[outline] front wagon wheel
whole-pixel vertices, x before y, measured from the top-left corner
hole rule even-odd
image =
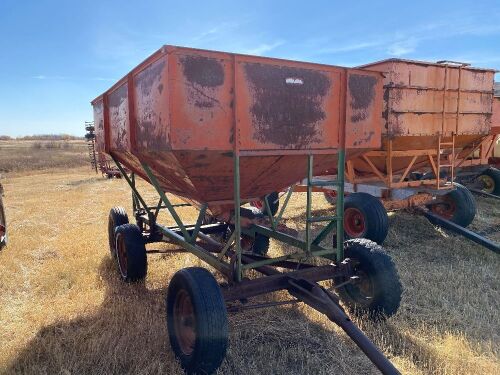
[[[197,267],[181,269],[173,277],[169,285],[166,303],[167,307],[167,325],[171,346],[183,369],[189,374],[210,374],[216,371],[224,359],[228,344],[228,323],[226,305],[220,287],[210,272],[203,268]]]
[[[401,300],[402,288],[396,268],[392,260],[383,250],[379,245],[372,241],[364,239],[353,239],[345,242],[344,247],[345,257],[350,258],[353,264],[353,274],[358,277],[354,283],[345,283],[349,280],[343,276],[334,280],[334,282],[338,286],[337,291],[342,301],[355,313],[367,314],[371,319],[378,319],[391,316],[397,312]]]

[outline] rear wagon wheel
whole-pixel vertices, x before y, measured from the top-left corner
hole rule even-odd
[[[3,193],[1,184],[0,187],[0,251],[7,243],[7,229],[6,218],[1,195]]]
[[[335,190],[331,190],[327,192],[325,190],[324,195],[324,196],[328,203],[332,204],[330,205],[335,205],[336,203],[337,195]]]
[[[227,312],[223,295],[217,282],[210,272],[203,268],[197,267],[181,269],[175,274],[170,282],[166,301],[167,307],[167,325],[171,346],[183,369],[189,374],[210,374],[216,371],[224,359],[228,344],[228,325]]]
[[[346,239],[359,238],[366,238],[380,244],[384,241],[388,233],[388,218],[387,213],[383,205],[379,199],[367,193],[354,193],[347,195],[344,201],[344,230]]]
[[[276,215],[278,211],[279,207],[279,196],[278,192],[274,192],[269,194],[265,197],[260,200],[250,202],[250,205],[258,209],[262,214],[267,215],[267,211],[265,207],[264,201],[266,198],[269,205],[272,216]]]
[[[481,190],[488,193],[500,196],[500,171],[495,168],[489,168],[483,172],[477,177],[477,181],[482,184]]]
[[[110,252],[113,257],[116,257],[116,244],[115,231],[118,226],[129,223],[129,219],[127,213],[123,207],[113,207],[110,211],[108,218],[108,236],[109,246]]]
[[[145,278],[147,273],[147,257],[145,243],[140,228],[134,224],[123,224],[116,229],[116,250],[118,267],[123,281],[130,282],[141,280]]]
[[[467,188],[462,185],[455,183],[455,188],[443,196],[439,197],[439,202],[428,206],[429,209],[434,213],[463,227],[467,227],[474,219],[476,212],[476,205],[475,200],[471,192]]]

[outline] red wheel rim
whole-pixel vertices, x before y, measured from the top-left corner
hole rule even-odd
[[[456,205],[455,201],[447,196],[444,196],[441,202],[433,205],[431,207],[431,211],[436,214],[446,219],[452,219],[456,211]]]
[[[185,290],[180,290],[175,297],[173,312],[174,329],[181,351],[186,355],[190,355],[193,353],[196,341],[196,322],[194,314],[194,310],[190,296]]]
[[[254,201],[250,202],[251,206],[252,206],[260,210],[262,210],[264,206],[263,201],[259,200]]]
[[[336,195],[336,191],[332,190],[328,190],[328,191],[323,192],[326,193],[324,194],[332,198],[336,198],[337,194]]]
[[[125,279],[127,276],[127,267],[128,265],[126,248],[125,243],[123,236],[123,235],[119,234],[116,238],[116,248],[117,258],[119,269],[121,274]]]
[[[495,189],[495,183],[494,179],[490,176],[486,175],[480,175],[478,178],[478,180],[482,183],[483,187],[482,186],[482,191],[492,194]]]
[[[344,230],[350,238],[357,238],[362,237],[365,232],[366,228],[366,224],[365,219],[363,213],[359,209],[355,208],[347,208],[344,212]]]

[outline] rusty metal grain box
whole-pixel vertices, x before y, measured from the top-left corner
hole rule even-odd
[[[178,47],[164,46],[93,102],[98,148],[114,156],[131,170],[141,175],[140,161],[147,162],[153,169],[164,189],[196,202],[210,202],[232,199],[233,168],[231,156],[233,152],[241,153],[241,194],[243,198],[257,197],[288,186],[304,177],[306,154],[315,154],[315,172],[320,173],[336,165],[336,157],[340,144],[340,134],[344,133],[348,158],[371,149],[379,148],[381,140],[382,77],[380,73],[363,70]]]
[[[440,133],[444,135],[466,135],[484,135],[489,133],[491,122],[494,70],[477,68],[453,64],[435,63],[397,59],[390,59],[362,66],[368,69],[384,72],[384,117],[387,125],[383,131],[388,137],[434,135]]]
[[[448,174],[453,175],[453,168],[472,163],[469,157],[484,140],[488,138],[491,130],[494,70],[475,68],[466,64],[449,62],[436,63],[398,59],[389,59],[364,65],[358,68],[378,71],[384,74],[384,98],[382,140],[382,147],[377,151],[370,152],[354,160],[348,180],[352,182],[376,178],[382,181],[389,187],[399,187],[416,186],[420,184],[440,184],[439,178],[419,181],[404,181],[412,171],[429,171],[441,174],[441,165],[452,166]],[[484,158],[473,163],[483,163]]]

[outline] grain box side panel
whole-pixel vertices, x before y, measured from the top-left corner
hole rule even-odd
[[[138,151],[158,151],[170,149],[169,91],[168,82],[168,68],[166,55],[162,55],[161,57],[137,73],[134,77],[134,90],[136,125],[136,133],[137,147]]]
[[[121,151],[130,150],[129,114],[128,113],[129,109],[127,85],[125,81],[108,94],[109,119],[110,131],[110,150],[117,150]]]
[[[381,144],[382,114],[383,108],[383,82],[381,74],[373,72],[348,70],[347,76],[346,117],[346,148],[379,148]]]
[[[231,55],[223,53],[183,49],[179,48],[174,50],[169,56],[169,70],[168,85],[171,89],[170,107],[171,131],[171,141],[173,149],[182,150],[231,150],[233,141],[233,87],[232,60]]]
[[[464,68],[466,69],[462,69],[461,78],[461,89],[466,90],[470,90],[479,91],[487,93],[492,93],[494,84],[494,71],[489,71],[473,69],[468,69]]]
[[[338,148],[338,129],[340,122],[340,103],[341,75],[342,69],[323,67],[310,64],[245,56],[237,56],[235,69],[236,91],[236,114],[239,144],[242,150],[280,150],[329,149]]]
[[[95,137],[96,151],[101,152],[105,152],[105,142],[104,123],[104,119],[103,102],[102,98],[97,100],[93,104],[94,125],[95,127]]]
[[[493,103],[492,126],[493,127],[500,127],[500,97],[494,97]]]

